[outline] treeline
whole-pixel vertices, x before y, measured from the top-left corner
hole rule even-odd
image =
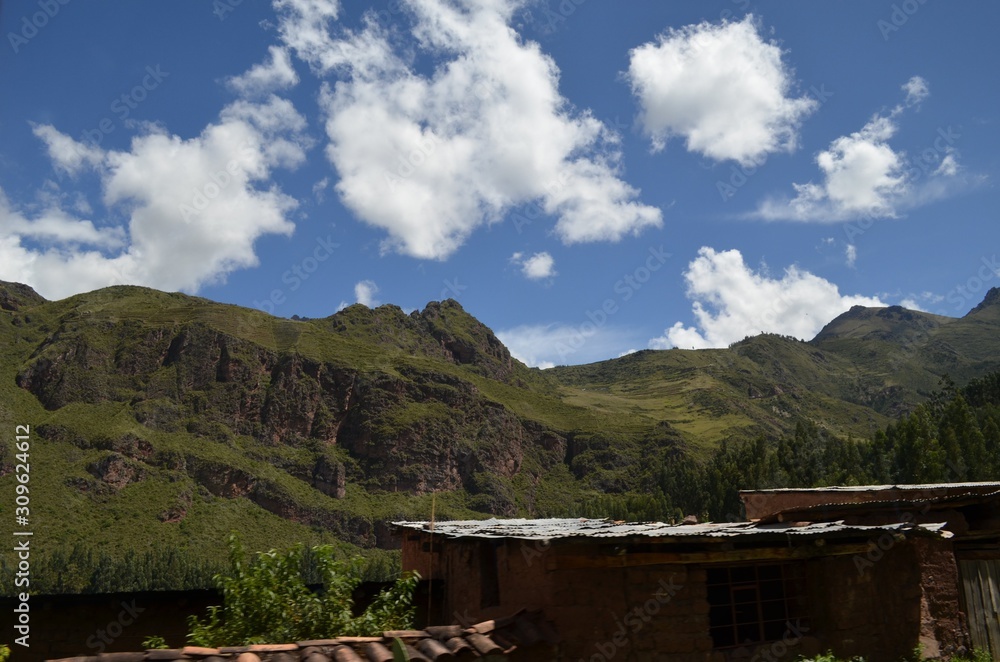
[[[941,390],[910,413],[867,439],[840,438],[810,422],[800,422],[792,435],[777,439],[761,437],[748,441],[722,444],[707,462],[699,462],[681,453],[664,458],[652,470],[643,494],[603,495],[567,507],[565,516],[609,517],[629,521],[677,521],[690,513],[712,521],[742,521],[743,508],[737,492],[741,489],[906,483],[929,483],[1000,480],[1000,373],[994,373],[958,389],[948,378],[942,380]]]
[[[224,560],[204,560],[174,549],[154,549],[140,552],[129,550],[118,556],[82,543],[78,543],[67,549],[57,548],[47,553],[31,554],[29,593],[39,595],[50,594],[83,594],[168,590],[204,589],[215,586],[214,577],[229,567]],[[395,581],[399,576],[401,568],[399,551],[366,550],[359,571],[363,580],[377,582]],[[12,555],[5,555],[0,558],[0,582],[4,588],[3,595],[14,595],[25,588],[17,586],[17,559]],[[321,565],[317,557],[306,552],[303,556],[302,574],[308,582],[319,583],[322,577]]]
[[[212,577],[226,567],[220,562],[214,563],[196,559],[172,549],[157,549],[140,552],[130,550],[119,556],[78,542],[70,548],[57,548],[46,553],[33,553],[30,560],[30,593],[35,594],[67,594],[199,589],[212,586]],[[0,580],[8,592],[21,590],[16,587],[17,558],[5,554],[0,560]]]

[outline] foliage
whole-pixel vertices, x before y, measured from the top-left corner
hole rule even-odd
[[[861,656],[854,656],[850,658],[841,658],[837,656],[831,651],[827,651],[826,653],[817,655],[809,658],[802,656],[798,658],[797,662],[865,662],[865,658]]]
[[[36,575],[32,577],[32,585],[38,593],[53,594],[109,593],[148,590],[181,590],[205,588],[210,585],[212,577],[222,569],[221,564],[191,557],[176,550],[159,547],[141,552],[129,549],[119,556],[80,542],[68,549],[58,548],[33,556],[32,560]],[[0,580],[8,579],[12,587],[16,564],[0,556]]]
[[[903,309],[856,309],[840,317],[809,343],[765,333],[724,349],[643,351],[600,363],[538,371],[511,359],[493,333],[454,302],[434,303],[412,316],[395,307],[352,306],[326,319],[290,320],[188,296],[122,285],[49,303],[25,288],[0,283],[0,299],[17,302],[15,311],[0,310],[0,427],[32,421],[32,464],[46,468],[32,474],[32,527],[48,543],[37,559],[39,591],[49,593],[206,588],[225,565],[226,546],[217,531],[242,530],[248,550],[331,543],[352,556],[385,521],[429,518],[435,497],[438,519],[466,519],[484,514],[676,521],[689,513],[720,520],[741,518],[737,489],[905,481],[958,480],[1000,476],[1000,376],[931,395],[940,374],[949,373],[960,383],[1000,367],[1000,305],[954,320]],[[367,549],[366,579],[397,577],[399,552]],[[0,441],[0,492],[12,485],[13,444]],[[0,592],[12,591],[14,566],[0,556]],[[333,496],[331,477],[343,477],[346,494]],[[121,469],[117,482],[108,462]]]
[[[205,620],[189,616],[190,644],[211,647],[285,641],[296,641],[344,636],[370,636],[389,630],[412,628],[413,613],[412,598],[419,577],[412,572],[401,576],[392,587],[382,592],[362,614],[354,615],[353,590],[362,582],[360,558],[346,561],[336,559],[333,547],[323,545],[307,549],[300,545],[289,550],[262,552],[249,559],[238,537],[234,533],[230,538],[230,569],[228,574],[216,576],[216,582],[223,595],[224,605],[210,607]],[[307,582],[310,568],[314,568],[320,579],[320,589],[315,591]]]
[[[9,647],[5,645],[0,645],[0,662],[6,662],[9,657],[11,652]]]
[[[951,662],[992,662],[992,656],[988,650],[980,648],[974,648],[972,651],[964,655],[953,655],[951,658]]]
[[[834,485],[930,483],[991,480],[1000,475],[1000,373],[993,373],[958,390],[946,377],[939,392],[883,430],[877,430],[867,442],[838,436],[809,422],[799,422],[794,433],[771,440],[762,436],[746,442],[723,443],[703,465],[681,454],[661,462],[657,474],[657,487],[682,512],[703,514],[714,520],[736,520],[742,518],[738,490],[790,487],[814,487]],[[655,503],[651,495],[646,501]]]
[[[141,645],[145,650],[160,649],[168,649],[169,647],[164,638],[160,636],[149,636],[143,641]]]

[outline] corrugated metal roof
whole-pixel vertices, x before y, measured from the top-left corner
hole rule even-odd
[[[547,540],[565,538],[625,538],[630,537],[675,538],[771,537],[784,535],[806,537],[819,537],[858,534],[866,535],[897,531],[911,531],[950,537],[950,533],[942,530],[946,523],[920,524],[898,523],[874,526],[845,525],[843,521],[811,523],[781,523],[761,524],[748,522],[726,523],[708,523],[689,525],[673,525],[661,522],[633,523],[616,522],[608,519],[493,519],[483,520],[443,521],[434,523],[433,533],[450,538],[508,538],[534,540]],[[402,528],[431,533],[430,523],[401,521],[392,523]]]
[[[921,491],[944,490],[975,488],[987,488],[1000,491],[1000,482],[961,482],[959,483],[915,484],[894,484],[851,486],[835,486],[808,488],[782,488],[751,490],[740,490],[740,494],[747,494],[794,493],[798,492],[817,493],[827,492],[840,493],[879,491]]]
[[[911,508],[924,504],[959,504],[964,501],[981,504],[984,500],[1000,498],[1000,490],[989,492],[969,492],[926,495],[919,493],[901,495],[895,499],[852,501],[835,501],[797,506],[791,506],[760,517],[758,521],[767,522],[791,519],[811,520],[817,518],[817,514],[827,511],[835,512],[839,511],[842,516],[847,511],[873,511],[879,508],[893,508],[900,509],[905,506]]]

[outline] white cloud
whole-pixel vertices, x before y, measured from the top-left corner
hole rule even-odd
[[[813,338],[828,322],[854,305],[886,306],[876,297],[842,295],[835,284],[795,266],[788,267],[781,278],[771,278],[764,269],[755,272],[746,265],[740,252],[736,250],[718,252],[704,246],[685,272],[688,298],[693,300],[693,313],[697,325],[687,328],[680,321],[667,329],[663,336],[650,340],[650,347],[658,349],[724,347],[745,337],[765,332],[792,336],[805,340]]]
[[[379,301],[374,296],[379,292],[379,288],[375,282],[371,280],[363,280],[356,284],[354,290],[357,303],[373,308],[379,305]]]
[[[797,194],[791,201],[765,200],[757,213],[765,219],[820,220],[839,220],[864,215],[875,217],[895,217],[898,202],[908,189],[903,156],[888,146],[888,140],[898,130],[894,120],[889,117],[876,116],[859,131],[833,140],[828,149],[817,154],[816,161],[823,176],[823,183],[792,184]]]
[[[258,265],[253,243],[265,234],[291,234],[294,227],[287,215],[297,204],[269,181],[275,167],[293,167],[302,161],[308,143],[299,133],[306,123],[288,102],[272,97],[259,105],[240,101],[223,109],[218,122],[207,126],[198,136],[186,139],[156,129],[135,137],[127,151],[106,151],[83,145],[49,125],[35,126],[35,134],[44,141],[55,166],[75,173],[87,166],[99,173],[104,205],[125,218],[124,222],[101,228],[51,205],[40,213],[29,212],[5,202],[0,206],[0,279],[26,281],[48,298],[59,298],[113,284],[139,284],[166,290],[197,291],[201,286],[223,279],[234,270]]]
[[[228,85],[237,92],[245,96],[252,96],[270,93],[275,91],[289,88],[298,84],[299,78],[293,67],[290,56],[287,49],[277,46],[269,46],[269,62],[256,65],[242,75],[236,76],[227,80]]]
[[[949,150],[943,158],[938,166],[933,173],[934,176],[953,177],[958,173],[959,167],[956,156],[954,151]]]
[[[792,98],[793,73],[782,61],[781,48],[763,39],[752,15],[747,15],[742,21],[711,24],[707,22],[669,30],[656,39],[632,50],[627,76],[640,107],[643,131],[651,138],[655,150],[661,150],[671,137],[683,137],[686,141],[686,148],[716,160],[732,159],[746,166],[758,162],[769,153],[794,150],[801,121],[819,105],[809,97]]]
[[[99,166],[105,154],[98,147],[83,144],[59,132],[50,125],[39,125],[31,123],[33,134],[45,143],[48,155],[54,166],[58,169],[73,175],[86,168]]]
[[[620,355],[635,339],[625,330],[609,325],[597,325],[589,321],[585,321],[578,325],[554,324],[525,325],[497,331],[496,335],[517,359],[532,367],[549,368],[558,365],[574,365],[603,360]]]
[[[50,242],[67,245],[87,245],[102,249],[118,249],[124,244],[124,233],[120,227],[96,227],[92,221],[75,218],[59,207],[56,200],[47,200],[45,206],[30,219],[23,212],[15,210],[4,192],[0,188],[0,214],[2,233],[19,236],[24,239],[42,243]]]
[[[856,246],[852,244],[848,244],[846,247],[845,252],[846,263],[848,267],[852,268],[855,266],[857,258],[857,250]]]
[[[327,156],[341,177],[336,188],[344,204],[362,220],[389,233],[383,248],[421,258],[444,259],[457,250],[477,227],[500,220],[512,207],[534,201],[556,220],[556,233],[565,243],[616,240],[662,224],[660,210],[636,202],[638,192],[620,178],[617,136],[587,112],[576,112],[558,92],[559,69],[537,44],[523,40],[509,24],[519,3],[514,0],[484,0],[460,9],[443,0],[405,0],[417,52],[436,61],[432,73],[418,73],[412,65],[413,48],[397,48],[397,35],[380,27],[370,13],[359,30],[332,32],[331,21],[337,17],[337,3],[279,0],[280,34],[285,43],[320,76],[337,73],[337,83],[324,85],[320,100],[326,114]]]
[[[907,94],[906,105],[897,105],[886,115],[875,114],[859,131],[834,139],[826,150],[821,151],[814,157],[822,178],[820,183],[793,184],[795,198],[775,197],[765,199],[751,216],[768,220],[788,220],[814,222],[834,222],[858,218],[895,218],[908,209],[924,205],[952,194],[961,188],[977,184],[956,177],[960,170],[957,160],[957,154],[951,144],[950,130],[936,138],[932,149],[924,150],[920,162],[912,163],[905,152],[891,147],[890,141],[898,131],[898,119],[908,107],[918,103],[929,94],[926,81],[919,77],[914,77],[901,87]],[[927,177],[922,176],[937,159],[942,161]]]
[[[928,312],[918,303],[916,299],[912,297],[909,297],[902,300],[899,305],[907,309],[912,310],[923,312]]]
[[[554,268],[554,258],[547,252],[540,252],[526,258],[519,252],[512,255],[511,262],[520,266],[523,274],[527,279],[537,280],[551,278],[558,275]]]
[[[322,203],[325,199],[327,190],[329,187],[330,182],[328,177],[325,177],[313,184],[312,191],[317,202]]]
[[[926,80],[919,76],[912,76],[902,87],[906,94],[905,105],[910,106],[918,105],[929,96],[929,87]]]

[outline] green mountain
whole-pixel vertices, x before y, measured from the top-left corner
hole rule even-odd
[[[227,532],[239,530],[250,548],[283,546],[299,540],[369,548],[388,545],[390,519],[498,515],[600,514],[608,495],[648,492],[666,461],[683,456],[702,463],[724,442],[788,436],[804,423],[840,437],[866,438],[932,395],[944,374],[961,383],[1000,369],[1000,289],[991,290],[982,304],[960,320],[895,307],[876,309],[856,307],[834,320],[810,343],[772,335],[751,337],[726,349],[642,351],[612,361],[541,371],[514,360],[493,332],[449,299],[408,315],[391,304],[371,310],[357,304],[324,319],[279,319],[254,310],[137,287],[113,287],[49,303],[25,285],[0,282],[0,427],[11,432],[16,425],[31,425],[31,527],[40,546],[54,553],[87,544],[122,559],[132,550],[167,549],[200,563],[221,559]],[[0,493],[13,494],[15,451],[10,432],[0,450]]]

